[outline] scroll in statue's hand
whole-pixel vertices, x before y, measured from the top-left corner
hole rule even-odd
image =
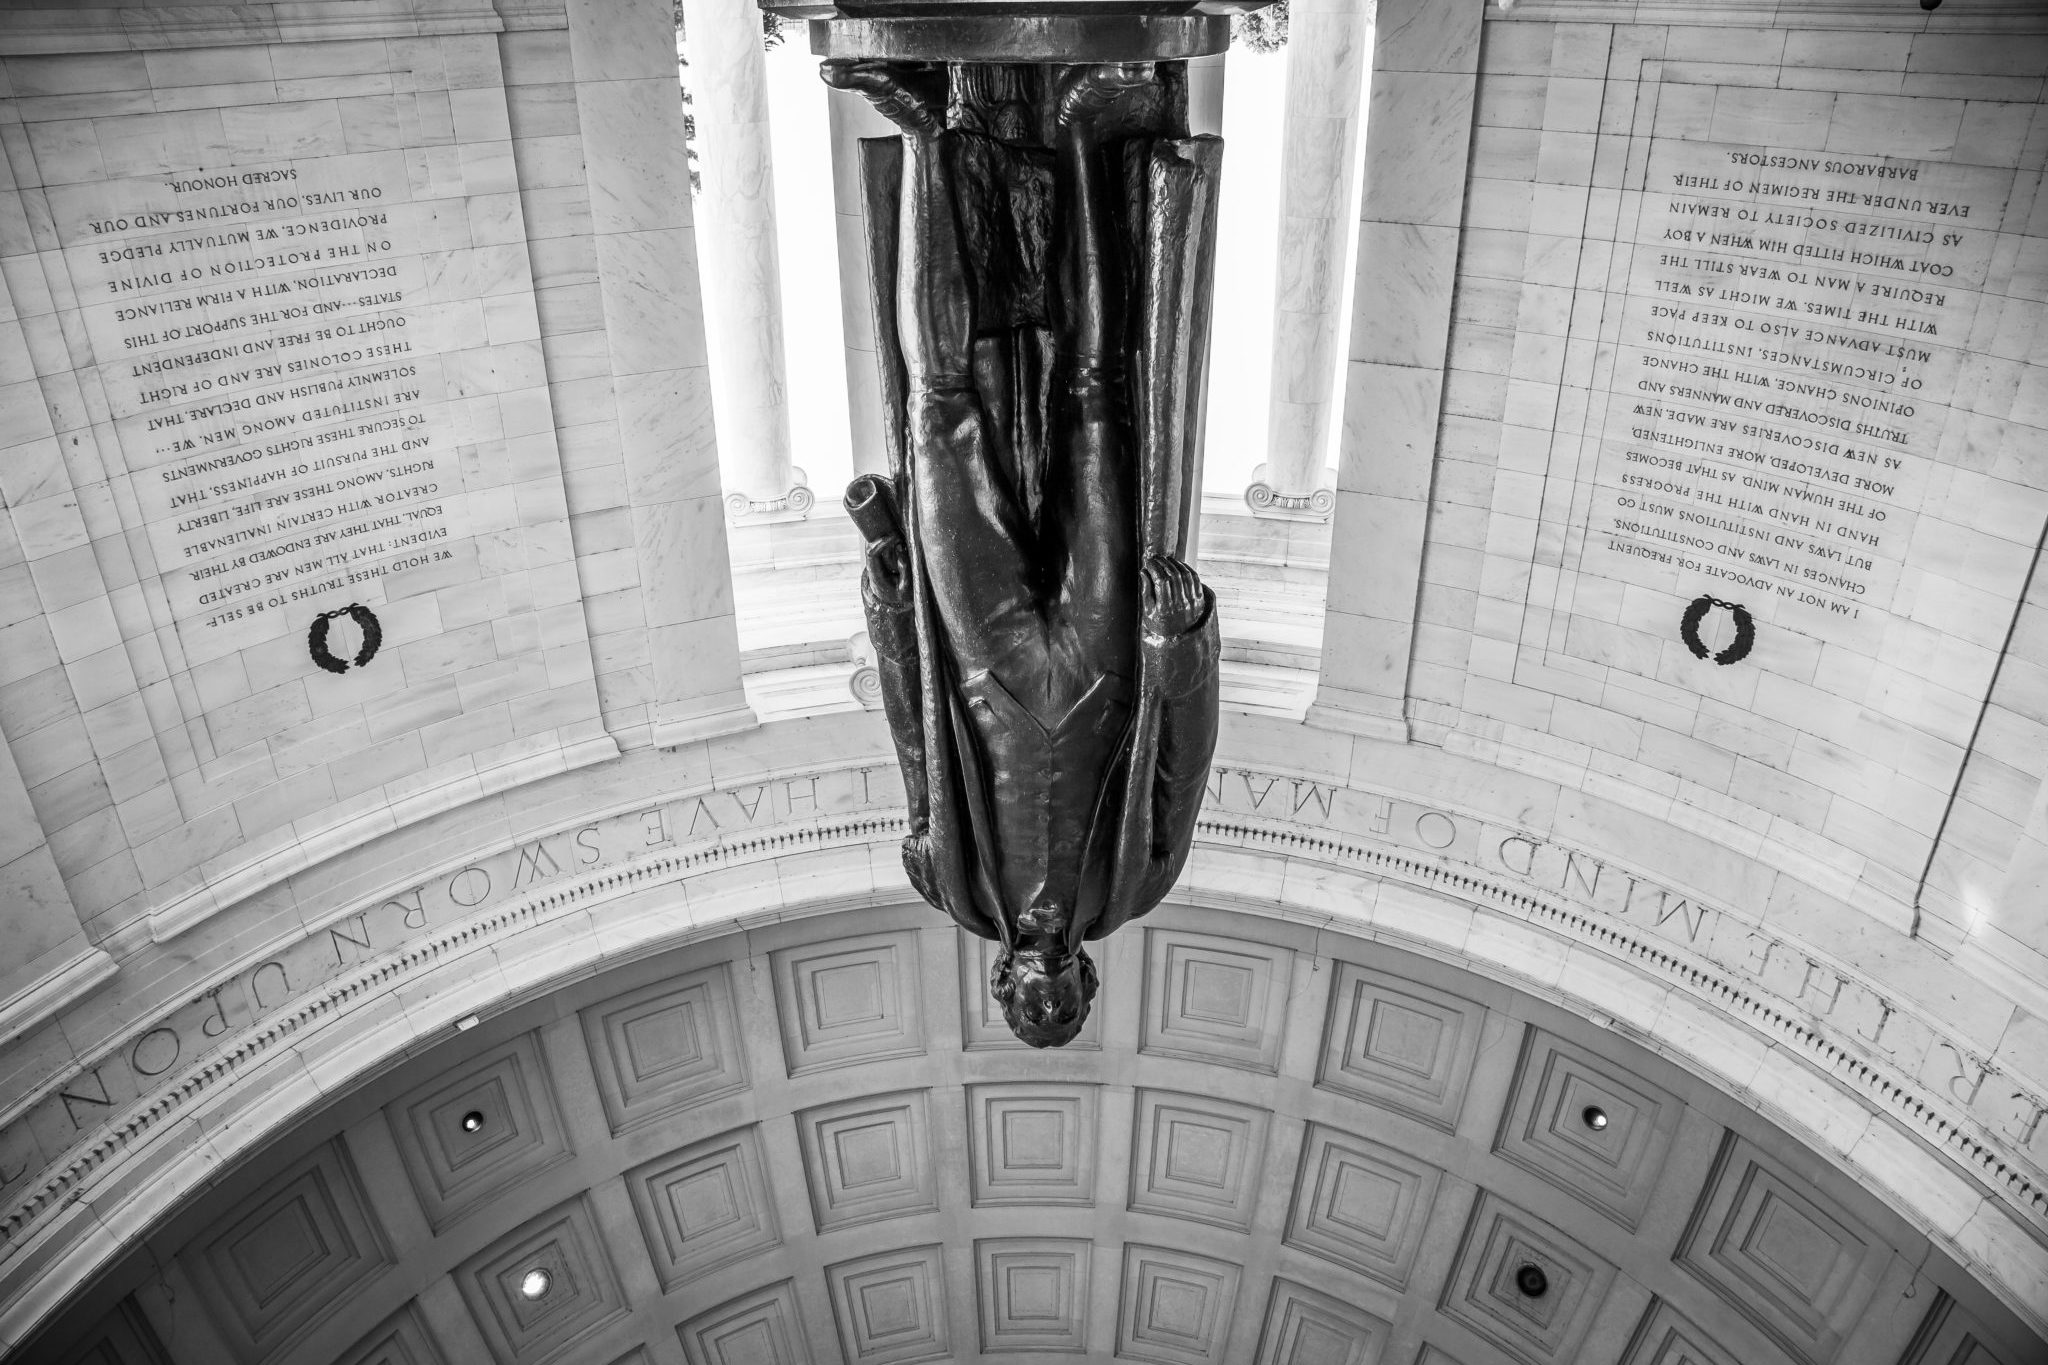
[[[1154,555],[1142,567],[1142,598],[1144,629],[1150,635],[1169,638],[1183,634],[1199,622],[1205,609],[1205,592],[1195,570],[1172,556]]]
[[[893,536],[869,544],[867,551],[869,585],[876,598],[885,605],[902,606],[910,600],[910,584],[907,551],[902,537]]]

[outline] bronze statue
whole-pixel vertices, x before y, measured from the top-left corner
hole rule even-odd
[[[1172,887],[1186,859],[1216,737],[1219,643],[1214,598],[1184,561],[1221,142],[1187,135],[1183,62],[931,62],[845,58],[825,62],[826,81],[864,93],[903,133],[862,143],[862,164],[892,474],[855,479],[845,501],[868,544],[863,596],[911,811],[903,861],[919,893],[970,931],[1003,945],[990,986],[1015,1034],[1036,1047],[1065,1045],[1083,1026],[1097,981],[1085,944],[1150,911]]]

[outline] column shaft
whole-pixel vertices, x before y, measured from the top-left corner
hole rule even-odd
[[[1267,456],[1264,477],[1248,496],[1253,505],[1311,506],[1301,502],[1324,488],[1345,262],[1355,170],[1363,69],[1372,27],[1371,0],[1292,0],[1287,51],[1287,79]],[[1310,510],[1327,514],[1329,493]]]
[[[696,215],[713,404],[728,511],[743,515],[747,505],[781,507],[796,484],[791,452],[765,67],[760,13],[749,0],[684,0],[687,84],[692,100],[701,187]]]

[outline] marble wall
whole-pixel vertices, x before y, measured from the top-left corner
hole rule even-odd
[[[1990,931],[2039,978],[2041,940],[1992,908],[1997,876],[1977,875],[1974,909],[1954,873],[1983,823],[2024,825],[2039,775],[2001,740],[2031,713],[2000,664],[2048,517],[2048,468],[2038,458],[2048,360],[2037,337],[2048,229],[2040,19],[2015,6],[1904,16],[1834,6],[1682,16],[1524,4],[1479,22],[1475,7],[1400,6],[1381,46],[1373,97],[1419,111],[1425,138],[1369,151],[1352,407],[1375,415],[1348,437],[1333,583],[1322,714],[1348,728],[1402,732],[1617,800],[1781,868],[1902,933],[1930,933],[1951,949]],[[1469,177],[1448,173],[1432,139],[1470,152]],[[1979,765],[1959,821],[1949,799],[1967,760]],[[2005,679],[1991,734],[1979,722],[1995,673]]]
[[[636,745],[750,722],[740,696],[668,14],[661,6],[366,3],[341,12],[283,7],[11,10],[5,18],[5,194],[0,196],[0,365],[6,369],[0,727],[67,896],[25,897],[19,963],[126,932],[166,941],[290,871],[432,812]]]

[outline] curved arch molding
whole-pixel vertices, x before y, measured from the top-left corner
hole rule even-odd
[[[623,763],[609,807],[514,834],[442,839],[475,851],[396,884],[328,879],[218,916],[214,941],[157,949],[154,987],[130,965],[93,1007],[134,1023],[42,1083],[0,1131],[0,1349],[14,1342],[183,1196],[315,1105],[479,1017],[609,967],[701,937],[786,918],[912,899],[897,860],[903,794],[893,766],[877,760],[713,784],[653,799],[632,792],[675,791],[674,756],[642,755]],[[1776,932],[1756,916],[1612,858],[1465,809],[1305,774],[1218,766],[1178,900],[1308,922],[1446,960],[1555,1002],[1656,1051],[1735,1095],[1877,1190],[2040,1331],[2048,1331],[2048,1171],[2027,1155],[2048,1102],[1926,1009],[1851,965]]]

